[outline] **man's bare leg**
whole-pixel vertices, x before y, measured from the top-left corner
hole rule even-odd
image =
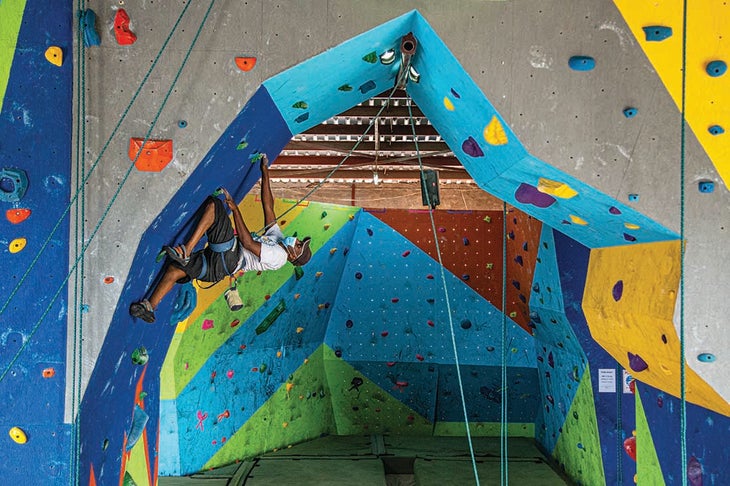
[[[166,270],[162,278],[155,288],[148,301],[152,305],[152,309],[156,309],[162,299],[174,286],[178,280],[186,276],[185,272],[181,269],[175,266],[169,265]]]

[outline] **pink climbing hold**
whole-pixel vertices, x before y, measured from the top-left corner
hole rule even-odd
[[[420,354],[416,354],[416,359],[419,361],[423,361],[425,358]]]
[[[201,326],[202,330],[208,330],[214,328],[214,321],[209,319],[204,319]]]
[[[232,370],[228,370],[227,372],[227,376],[229,379],[233,378],[234,374],[234,371]]]

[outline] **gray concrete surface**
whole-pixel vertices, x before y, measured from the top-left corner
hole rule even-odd
[[[85,260],[85,301],[90,307],[84,318],[83,385],[88,381],[141,235],[257,88],[267,78],[353,36],[409,10],[418,9],[438,33],[533,155],[625,202],[629,193],[641,194],[635,208],[677,232],[680,228],[680,113],[612,2],[606,0],[574,1],[569,0],[529,1],[429,0],[390,1],[384,0],[218,0],[180,77],[151,134],[153,138],[173,138],[175,160],[161,173],[141,173],[133,170],[91,244]],[[99,154],[185,4],[185,0],[89,1],[87,5],[97,12],[103,45],[87,49],[86,169],[100,160],[86,187],[86,235],[94,230],[130,164],[127,152],[129,138],[145,136],[208,6],[208,1],[195,1],[101,160]],[[730,301],[726,296],[730,277],[730,259],[727,254],[730,225],[730,194],[691,132],[687,132],[685,223],[687,241],[685,291],[686,346],[689,365],[730,400],[730,386],[724,373],[730,336],[725,330]],[[126,8],[139,39],[133,46],[118,46],[111,31],[115,6]],[[597,69],[579,75],[567,67],[568,57],[580,54],[596,57]],[[234,56],[257,56],[257,66],[246,74],[235,67]],[[711,194],[700,194],[695,183],[700,179],[715,180],[717,189]],[[712,364],[701,364],[694,358],[701,352],[713,352],[719,360]],[[637,106],[639,115],[627,120],[621,112],[627,106]],[[177,128],[179,119],[189,122],[185,129]],[[113,284],[102,283],[106,276],[114,276]],[[277,188],[278,196],[289,197]]]

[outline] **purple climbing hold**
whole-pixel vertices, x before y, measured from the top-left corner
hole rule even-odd
[[[374,81],[370,80],[360,86],[359,89],[362,94],[364,94],[371,90],[375,89],[376,85]]]
[[[451,87],[451,92],[455,98],[460,99],[460,95],[452,88]]]
[[[637,241],[637,238],[632,235],[625,233],[623,235],[624,239],[628,241],[633,242]]]
[[[515,262],[521,266],[525,265],[524,264],[523,258],[521,255],[517,255],[514,259]]]
[[[621,299],[623,291],[623,282],[622,280],[618,280],[613,287],[612,292],[612,293],[614,300],[618,302]]]
[[[609,209],[609,213],[610,213],[614,215],[618,215],[622,214],[620,210],[614,206],[611,206]]]
[[[369,228],[366,229],[367,233],[369,236],[373,236],[373,230]]]
[[[703,486],[703,473],[702,466],[698,459],[694,455],[688,460],[687,469],[687,477],[691,486]]]
[[[515,192],[515,197],[517,201],[526,204],[531,204],[537,207],[546,208],[555,203],[555,198],[548,194],[541,192],[535,187],[522,182]]]
[[[516,280],[512,280],[512,285],[518,290],[522,289],[521,288],[520,282]]]
[[[551,352],[549,352],[547,362],[548,360],[548,365],[552,368],[554,368],[554,360],[553,353]]]
[[[632,371],[636,372],[640,372],[645,370],[649,367],[645,360],[638,355],[628,352],[629,365]]]
[[[359,280],[362,279],[363,276],[361,272],[356,272],[355,274],[355,278]]]
[[[476,141],[473,137],[469,136],[462,144],[462,150],[468,155],[472,157],[480,157],[485,156],[483,152]]]
[[[353,327],[354,324],[352,320],[348,319],[345,324],[348,329]]]

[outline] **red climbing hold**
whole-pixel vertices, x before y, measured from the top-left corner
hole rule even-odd
[[[173,144],[172,140],[147,140],[143,145],[144,139],[138,138],[131,138],[129,146],[128,155],[130,160],[135,161],[135,167],[141,171],[158,172],[165,168],[168,163],[173,159]]]
[[[632,460],[636,461],[636,436],[631,436],[624,441],[623,446],[627,454]]]
[[[23,221],[29,217],[31,213],[31,209],[21,208],[14,209],[10,209],[6,210],[6,216],[7,220],[13,224],[17,224]]]
[[[416,354],[416,359],[419,361],[423,361],[424,359],[424,357],[420,354]]]
[[[405,250],[407,251],[403,252],[402,256],[405,257],[409,256],[411,252],[409,251],[411,250]]]
[[[382,337],[387,337],[389,333],[388,331],[382,331],[381,334]]]
[[[254,57],[236,57],[235,62],[238,68],[245,72],[250,71],[255,66],[257,59]]]
[[[124,9],[119,9],[116,13],[114,21],[114,31],[117,42],[121,45],[131,45],[137,40],[137,36],[129,29],[130,18]]]

